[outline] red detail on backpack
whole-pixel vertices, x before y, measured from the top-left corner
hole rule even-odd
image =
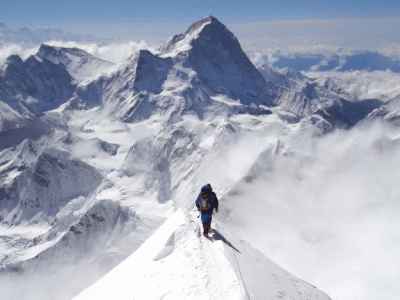
[[[200,194],[200,210],[204,210],[205,211],[210,209],[211,207],[211,202],[207,194]]]

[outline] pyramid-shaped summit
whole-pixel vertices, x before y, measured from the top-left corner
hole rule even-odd
[[[234,42],[238,44],[234,46],[240,46],[235,36],[230,32],[226,26],[213,16],[209,16],[192,24],[184,34],[179,34],[174,36],[165,46],[161,48],[161,55],[166,54],[174,54],[178,53],[183,50],[190,49],[184,46],[192,45],[193,40],[202,39],[207,41],[210,43],[215,42],[218,40],[225,40],[228,44]]]
[[[271,105],[276,95],[277,87],[267,82],[261,74],[251,62],[242,49],[237,39],[231,31],[223,24],[214,17],[209,16],[191,25],[185,33],[174,36],[160,51],[160,55],[164,57],[172,57],[175,62],[181,62],[195,71],[199,79],[216,94],[223,94],[235,100],[239,100],[243,105],[260,104]]]
[[[185,34],[189,34],[204,26],[205,25],[217,26],[222,28],[227,29],[218,19],[210,15],[192,24],[188,29]]]
[[[259,105],[272,106],[280,88],[266,80],[251,62],[243,51],[238,41],[232,32],[214,17],[209,16],[191,25],[185,33],[174,36],[169,42],[156,53],[152,53],[148,51],[140,51],[134,56],[116,72],[107,77],[101,78],[93,82],[87,87],[80,89],[67,108],[86,107],[107,104],[107,109],[115,116],[127,122],[131,122],[148,118],[154,114],[171,115],[176,121],[182,113],[190,111],[202,118],[210,113],[227,114],[239,112],[248,112],[263,113],[267,111]],[[89,103],[88,99],[95,99]]]

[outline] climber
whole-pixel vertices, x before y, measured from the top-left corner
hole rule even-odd
[[[208,237],[208,234],[211,230],[211,224],[213,211],[215,208],[215,212],[218,213],[218,207],[219,203],[216,194],[212,190],[211,184],[205,184],[201,189],[200,193],[196,199],[195,203],[198,209],[201,213],[201,219],[203,226],[203,235]]]

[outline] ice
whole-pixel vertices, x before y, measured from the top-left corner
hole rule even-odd
[[[178,210],[133,254],[93,285],[72,299],[75,300],[106,299],[116,298],[121,299],[205,299],[241,299],[249,297],[257,299],[267,297],[271,299],[280,299],[284,297],[299,299],[331,299],[314,287],[294,277],[268,260],[246,243],[234,237],[216,221],[213,230],[213,237],[209,240],[201,235],[200,223],[196,217],[196,213],[182,210]]]
[[[384,233],[391,228],[397,228],[398,169],[397,156],[400,135],[395,126],[399,112],[398,97],[383,104],[380,100],[358,100],[336,80],[327,77],[311,78],[290,70],[280,70],[263,66],[256,68],[245,55],[233,34],[214,17],[207,17],[172,39],[158,51],[141,50],[119,65],[110,65],[79,49],[42,46],[37,54],[25,60],[17,56],[9,57],[0,77],[1,110],[0,155],[0,195],[1,249],[0,268],[4,274],[21,290],[20,296],[6,289],[7,299],[69,299],[88,287],[77,299],[91,295],[129,298],[210,299],[241,299],[249,292],[250,298],[329,299],[326,295],[286,271],[265,257],[270,257],[290,271],[334,295],[342,295],[351,284],[355,285],[351,298],[375,294],[385,283],[395,295],[398,273],[395,255],[398,251],[397,232]],[[220,200],[220,212],[213,220],[213,239],[203,239],[196,213],[192,209],[200,187],[211,182]],[[41,290],[31,292],[30,280],[40,278]],[[11,280],[10,272],[15,272],[17,280]]]

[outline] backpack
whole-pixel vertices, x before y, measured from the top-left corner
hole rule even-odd
[[[212,206],[211,201],[209,197],[210,196],[206,194],[202,195],[200,193],[200,200],[199,207],[201,211],[205,211],[209,210]]]

